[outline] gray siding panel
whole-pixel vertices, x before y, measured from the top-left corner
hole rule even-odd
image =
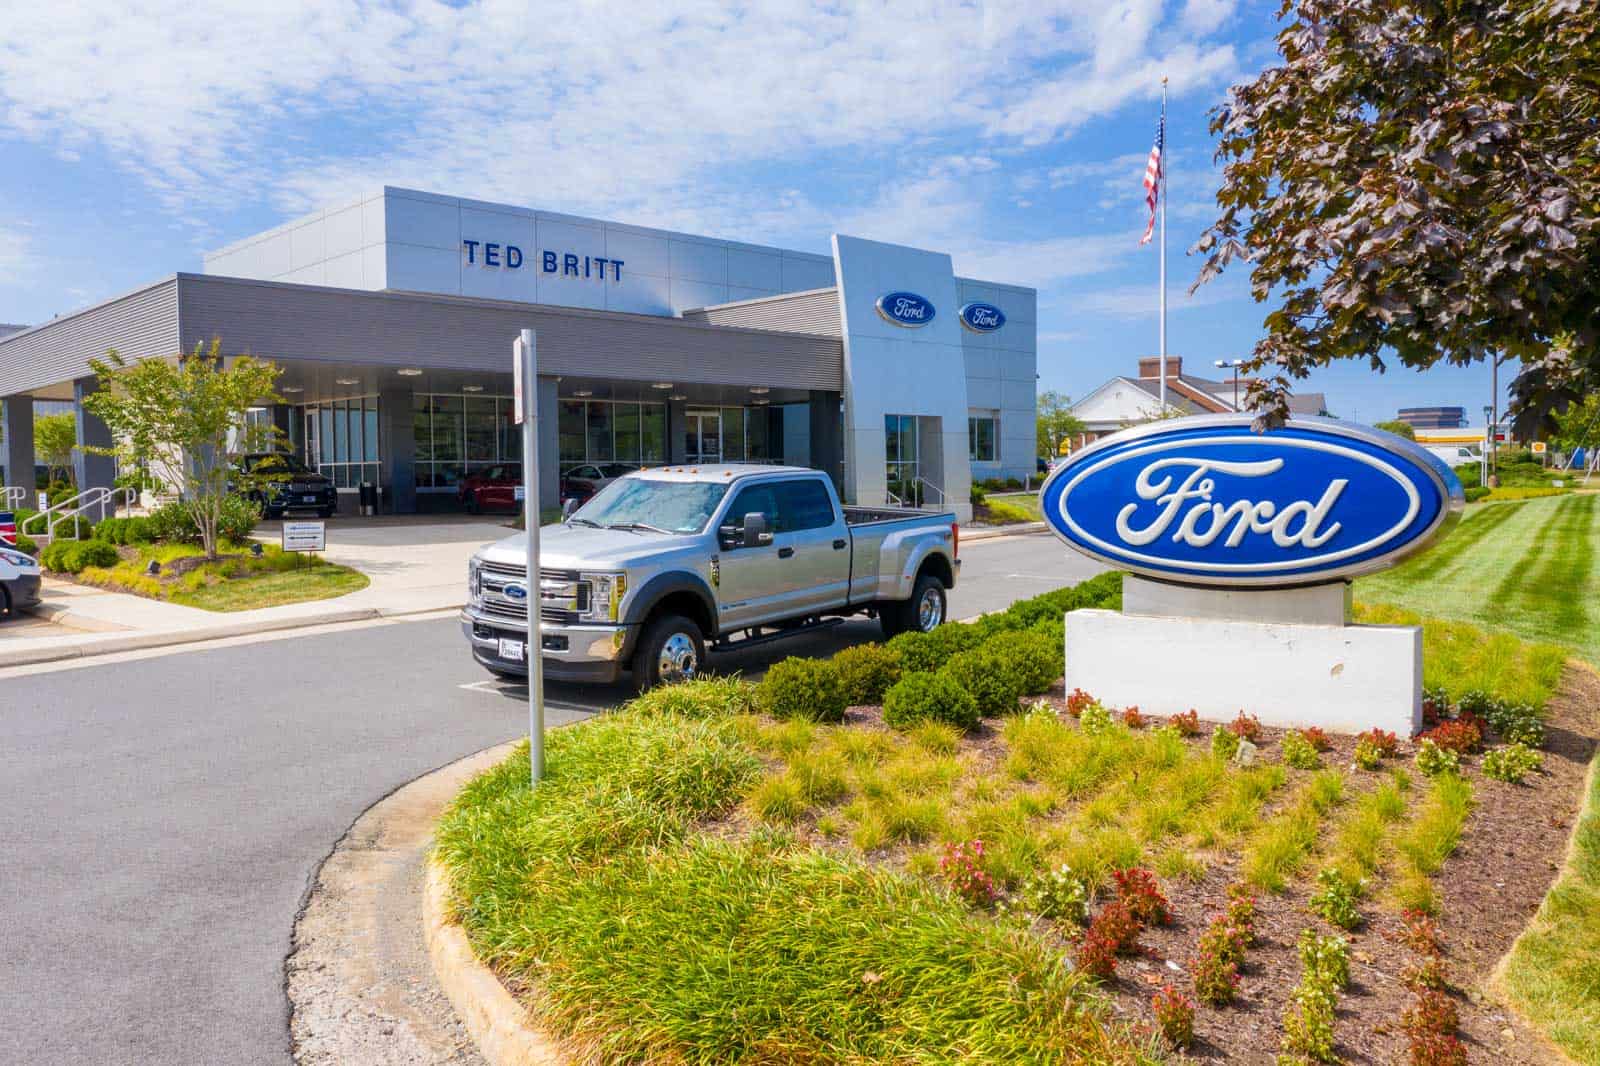
[[[683,316],[685,320],[715,325],[806,333],[838,337],[842,335],[842,326],[837,290],[830,288],[801,293],[760,299],[686,311]]]
[[[178,303],[185,347],[220,334],[225,351],[268,358],[494,372],[509,370],[511,341],[522,327],[539,331],[540,372],[629,380],[652,380],[833,390],[842,388],[842,345],[828,336],[721,327],[669,317],[600,312],[469,298],[388,292],[368,292],[186,274],[179,276]]]
[[[128,360],[177,354],[178,348],[178,278],[170,278],[79,312],[69,314],[25,331],[0,338],[0,395],[10,395],[38,390],[88,375],[90,358],[102,358],[112,347]]]

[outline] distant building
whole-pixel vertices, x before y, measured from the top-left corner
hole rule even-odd
[[[1468,426],[1465,409],[1459,406],[1424,406],[1399,409],[1396,419],[1418,429],[1455,429]]]
[[[1087,431],[1078,443],[1084,443],[1135,425],[1165,417],[1184,415],[1234,413],[1242,408],[1235,406],[1235,395],[1241,402],[1252,380],[1247,378],[1216,380],[1185,373],[1181,357],[1167,356],[1167,404],[1164,416],[1160,401],[1160,357],[1139,358],[1137,377],[1116,376],[1079,400],[1072,408],[1072,413],[1086,425]],[[1290,396],[1291,413],[1305,415],[1328,415],[1324,393],[1316,392]]]

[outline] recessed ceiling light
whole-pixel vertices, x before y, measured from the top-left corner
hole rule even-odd
[[[480,385],[466,385],[462,387],[464,392],[473,393],[479,393],[483,391],[484,387]]]
[[[763,386],[752,386],[749,390],[752,394],[759,395],[764,395],[770,392],[770,388]]]
[[[683,401],[687,399],[686,394],[676,393],[669,396],[668,399],[672,401]]]
[[[652,388],[659,390],[670,390],[674,387],[672,382],[656,382],[652,384]]]
[[[298,394],[304,391],[302,387],[294,386],[286,386],[281,387],[280,391],[287,394]]]
[[[586,389],[575,390],[574,395],[578,397],[589,397],[593,395],[593,391]]]
[[[336,378],[336,384],[347,386],[356,385],[360,383],[360,380],[356,378]]]
[[[759,398],[752,401],[753,405],[765,405],[769,404],[769,400]]]
[[[413,368],[401,368],[396,371],[400,376],[413,377],[421,376],[423,372],[421,369]]]

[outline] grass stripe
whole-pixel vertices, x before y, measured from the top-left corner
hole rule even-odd
[[[1556,550],[1548,553],[1532,580],[1526,594],[1541,601],[1534,606],[1544,608],[1543,601],[1559,591],[1565,593],[1574,589],[1581,590],[1588,582],[1593,569],[1593,538],[1597,496],[1583,496],[1564,500]],[[1554,602],[1548,607],[1557,630],[1580,631],[1587,623],[1586,596],[1562,594],[1553,596]]]
[[[1539,525],[1538,529],[1532,541],[1504,575],[1491,594],[1489,601],[1491,607],[1502,608],[1509,605],[1514,597],[1525,596],[1530,590],[1527,584],[1528,575],[1536,565],[1540,563],[1549,550],[1550,541],[1560,525],[1564,513],[1573,501],[1571,497],[1560,500]]]
[[[1471,551],[1491,533],[1517,513],[1518,507],[1502,506],[1485,506],[1473,517],[1463,520],[1454,533],[1442,544],[1395,571],[1395,575],[1414,581],[1431,580]]]

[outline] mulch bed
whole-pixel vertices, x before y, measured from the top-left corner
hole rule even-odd
[[[1572,827],[1581,809],[1583,784],[1600,720],[1600,674],[1570,666],[1548,708],[1544,771],[1519,787],[1484,777],[1478,770],[1479,756],[1464,760],[1463,772],[1472,781],[1476,799],[1459,847],[1434,879],[1441,903],[1438,922],[1460,1013],[1459,1034],[1472,1061],[1537,1066],[1560,1060],[1536,1032],[1483,992],[1486,979],[1535,912],[1562,865]],[[1299,883],[1280,896],[1257,895],[1257,943],[1247,952],[1239,998],[1230,1007],[1197,1009],[1193,1060],[1272,1064],[1277,1057],[1289,994],[1301,978],[1296,942],[1302,928],[1331,929],[1307,909],[1307,887]],[[1406,1039],[1398,1023],[1414,997],[1402,984],[1401,973],[1420,958],[1394,939],[1403,924],[1391,907],[1371,898],[1361,906],[1367,923],[1348,936],[1351,943],[1351,985],[1340,996],[1336,1026],[1337,1052],[1343,1062],[1386,1064],[1406,1061]],[[1173,924],[1142,933],[1145,955],[1119,966],[1114,1007],[1121,1015],[1151,1023],[1150,992],[1164,982],[1193,997],[1188,967],[1200,933],[1219,910],[1228,884],[1237,879],[1237,856],[1218,861],[1200,882],[1164,884],[1172,904]],[[1323,756],[1327,766],[1348,765],[1352,742],[1335,737],[1335,748]],[[1263,748],[1272,751],[1281,732],[1264,729]],[[1347,781],[1376,783],[1378,774],[1354,774]],[[1415,749],[1402,743],[1402,755]],[[1425,780],[1414,774],[1418,790]]]

